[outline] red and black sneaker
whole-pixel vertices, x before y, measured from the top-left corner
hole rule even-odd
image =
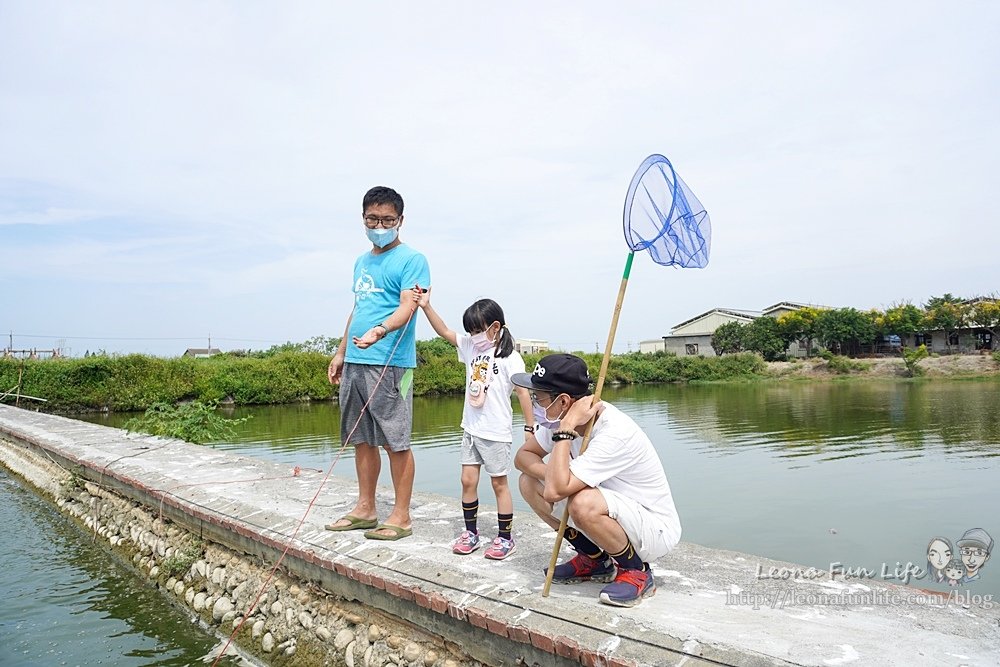
[[[620,569],[612,583],[602,589],[599,598],[602,603],[615,606],[630,607],[639,603],[643,598],[655,594],[655,586],[652,572],[648,570]]]
[[[615,568],[614,562],[608,555],[600,559],[595,559],[582,554],[577,554],[574,558],[555,567],[551,581],[559,583],[571,583],[588,581],[609,582],[614,578]]]

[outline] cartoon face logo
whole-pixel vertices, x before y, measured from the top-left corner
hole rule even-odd
[[[945,537],[936,537],[931,539],[927,548],[927,573],[935,582],[944,582],[951,586],[959,586],[980,580],[980,572],[990,557],[995,540],[983,528],[973,528],[966,531],[956,543],[953,550],[952,543]]]
[[[927,553],[927,560],[934,569],[943,570],[948,563],[952,558],[952,548],[950,543],[946,538],[936,537],[929,542]]]
[[[961,560],[970,571],[975,571],[981,568],[989,556],[989,552],[984,548],[970,547],[963,547],[961,550]]]
[[[944,578],[943,570],[952,558],[953,554],[952,545],[948,539],[941,537],[935,537],[929,543],[927,549],[927,554],[928,572],[936,581],[940,581]]]
[[[485,383],[487,380],[487,372],[489,365],[489,359],[483,359],[472,364],[471,380]]]
[[[957,543],[961,553],[961,559],[966,569],[965,581],[976,581],[979,577],[979,571],[989,559],[994,543],[993,539],[988,532],[981,528],[974,528],[966,531],[962,538]]]
[[[943,569],[945,578],[952,585],[957,585],[965,575],[965,568],[961,559],[955,558],[948,562]]]
[[[376,286],[373,276],[364,269],[362,271],[355,284],[354,290],[356,301],[363,301],[371,296],[375,293],[380,293],[385,291]]]

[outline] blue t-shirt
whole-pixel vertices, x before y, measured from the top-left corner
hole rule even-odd
[[[345,362],[380,366],[387,365],[409,368],[416,367],[415,336],[417,313],[415,312],[408,325],[401,329],[390,332],[382,339],[366,349],[361,349],[352,343],[353,336],[360,337],[372,327],[383,322],[399,308],[401,291],[413,288],[415,284],[426,290],[430,285],[430,274],[428,262],[423,255],[403,243],[390,250],[377,255],[369,251],[359,257],[354,264],[354,284],[355,306],[348,334]],[[392,353],[397,340],[401,335],[402,340]]]

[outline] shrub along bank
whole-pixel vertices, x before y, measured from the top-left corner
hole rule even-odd
[[[195,400],[206,402],[232,401],[239,405],[287,403],[304,400],[329,400],[336,394],[326,378],[329,355],[315,351],[287,351],[264,357],[221,355],[206,359],[149,357],[144,355],[94,356],[81,359],[0,360],[0,394],[19,387],[19,394],[47,398],[48,404],[34,404],[48,411],[98,410],[125,411],[143,410],[155,404]],[[766,374],[766,365],[757,354],[737,354],[720,357],[679,357],[669,353],[643,354],[637,352],[612,357],[605,382],[630,384],[652,382],[713,381],[760,377]],[[413,381],[416,395],[461,393],[465,387],[464,366],[457,358],[453,347],[441,339],[417,342],[418,364]],[[603,356],[598,353],[581,354],[596,381]],[[525,363],[529,373],[542,355],[525,355]],[[4,399],[9,405],[12,396]]]

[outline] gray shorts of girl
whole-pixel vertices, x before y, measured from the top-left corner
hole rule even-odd
[[[461,460],[461,465],[481,465],[490,477],[499,477],[508,475],[511,462],[511,442],[487,440],[473,435],[465,431],[463,434]]]
[[[375,446],[386,446],[395,453],[410,449],[412,423],[412,383],[407,387],[406,396],[400,392],[400,384],[409,368],[390,366],[386,367],[361,364],[345,363],[343,368],[339,396],[341,420],[341,436],[348,445],[368,444]],[[379,382],[384,367],[386,372]]]

